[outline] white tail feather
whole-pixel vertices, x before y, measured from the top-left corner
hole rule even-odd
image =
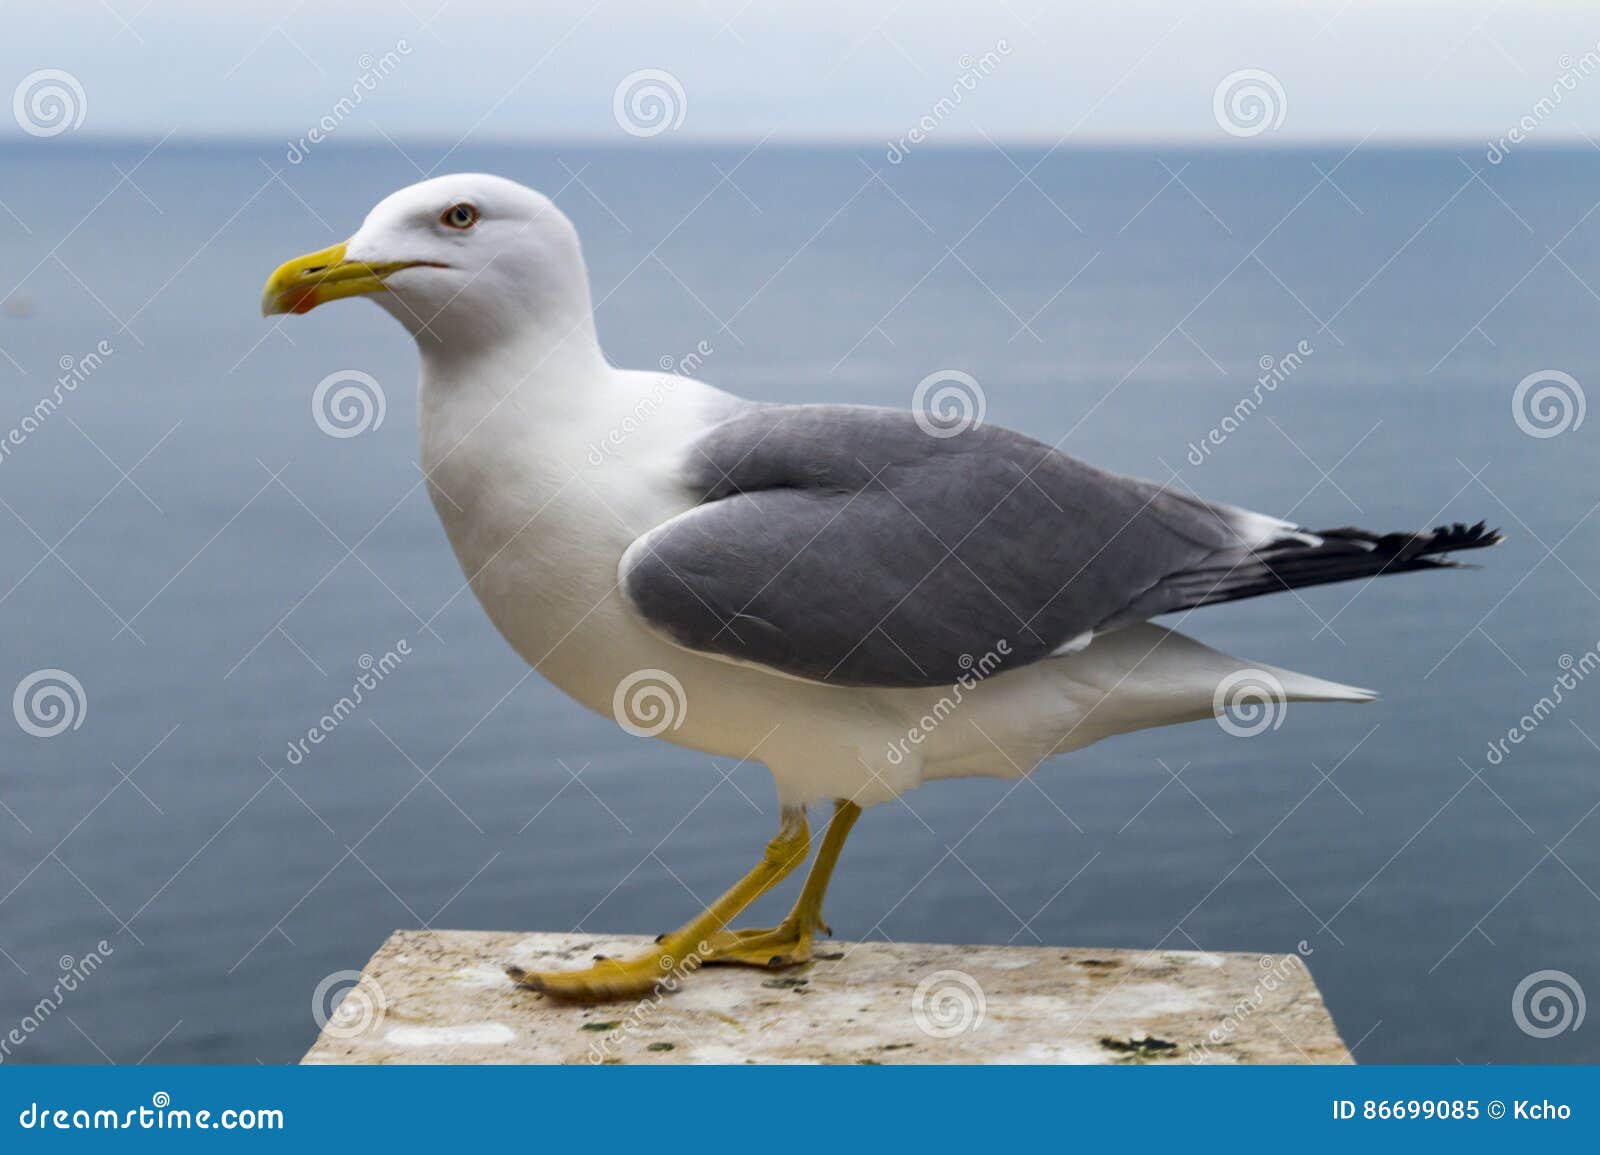
[[[1213,717],[1254,694],[1256,701],[1366,703],[1376,698],[1375,692],[1268,665],[1237,659],[1168,629],[1143,623],[1099,636],[1083,651],[1050,660],[1050,664],[1072,680],[1071,697],[1088,707],[1080,724],[1055,747],[1057,751],[1079,748],[1113,734]]]

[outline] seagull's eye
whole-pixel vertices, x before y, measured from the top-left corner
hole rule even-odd
[[[446,210],[440,217],[441,223],[449,227],[460,230],[470,229],[479,219],[479,214],[475,207],[467,203],[459,203]]]

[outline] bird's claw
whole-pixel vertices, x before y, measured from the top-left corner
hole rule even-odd
[[[697,952],[676,950],[664,935],[656,949],[633,959],[619,959],[598,955],[590,967],[573,971],[531,971],[512,965],[505,966],[505,973],[519,987],[539,992],[554,999],[584,1003],[594,1003],[646,997],[663,983],[698,968],[704,961]]]
[[[775,928],[761,929],[727,930],[713,936],[707,941],[708,953],[704,960],[706,965],[742,965],[770,969],[779,969],[804,964],[812,960],[813,933],[812,929],[787,923]]]

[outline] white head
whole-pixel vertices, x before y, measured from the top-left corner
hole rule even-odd
[[[509,341],[556,345],[595,345],[586,268],[575,226],[546,196],[505,178],[482,174],[457,174],[431,179],[397,191],[373,208],[359,229],[346,242],[284,263],[268,280],[261,303],[264,315],[307,312],[320,304],[343,297],[368,295],[393,315],[432,353],[471,353]]]

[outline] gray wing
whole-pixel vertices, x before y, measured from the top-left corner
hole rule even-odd
[[[962,676],[983,655],[1001,654],[1008,668],[1086,644],[1093,634],[1210,599],[1246,574],[1259,585],[1269,579],[1251,559],[1255,549],[1320,541],[1276,519],[1202,501],[1146,482],[1109,474],[1009,430],[984,425],[942,438],[925,433],[909,412],[849,406],[754,406],[714,428],[693,447],[685,470],[700,504],[637,539],[619,566],[622,590],[645,622],[681,646],[824,683],[881,686],[944,685]]]

